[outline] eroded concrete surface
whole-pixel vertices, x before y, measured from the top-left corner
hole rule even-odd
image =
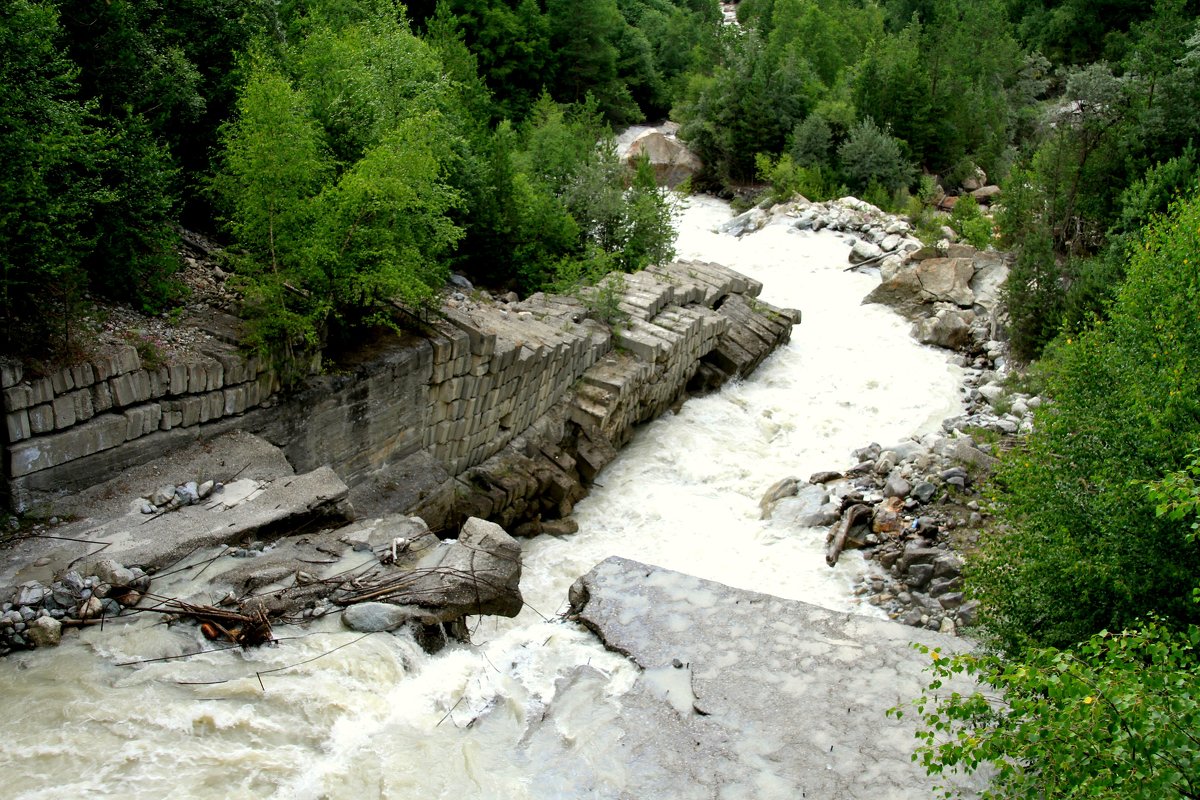
[[[616,724],[624,732],[618,745],[625,773],[619,780],[621,797],[715,798],[756,800],[812,798],[827,800],[926,798],[934,796],[934,781],[913,761],[915,721],[910,713],[902,721],[885,716],[888,708],[916,697],[926,682],[922,670],[928,659],[908,646],[914,640],[952,652],[967,646],[963,639],[903,627],[887,621],[826,610],[813,605],[735,589],[687,575],[615,557],[598,564],[571,590],[578,617],[610,648],[625,654],[644,670],[633,690],[621,698]],[[572,685],[566,685],[555,703],[570,703]]]

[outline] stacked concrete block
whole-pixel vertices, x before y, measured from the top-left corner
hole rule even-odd
[[[275,390],[274,375],[263,371],[261,359],[245,357],[232,348],[218,344],[179,362],[145,364],[134,346],[126,345],[93,359],[35,377],[16,365],[0,368],[5,419],[6,477],[15,506],[23,507],[21,478],[76,461],[136,439],[178,427],[190,427],[244,412],[268,399]],[[39,475],[39,485],[54,482]]]

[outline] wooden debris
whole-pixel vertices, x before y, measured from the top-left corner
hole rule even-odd
[[[871,508],[864,504],[855,504],[846,509],[846,510],[836,526],[831,530],[827,545],[826,562],[831,567],[835,566],[845,546],[849,532],[852,528],[865,518],[869,520],[872,513]]]

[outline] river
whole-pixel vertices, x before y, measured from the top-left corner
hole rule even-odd
[[[765,361],[752,379],[694,401],[641,430],[576,509],[580,533],[525,541],[522,589],[529,606],[517,619],[475,621],[472,646],[454,646],[431,658],[402,636],[349,634],[332,617],[309,629],[282,629],[279,647],[146,661],[193,652],[203,642],[189,625],[172,629],[149,618],[68,635],[59,649],[16,654],[0,661],[3,796],[21,798],[103,797],[142,798],[529,798],[618,797],[628,778],[610,727],[637,670],[575,625],[558,620],[571,581],[609,555],[621,555],[727,583],[835,608],[878,614],[849,591],[866,564],[848,556],[832,571],[823,562],[824,532],[759,521],[758,500],[778,478],[846,466],[851,450],[874,440],[886,444],[932,428],[957,410],[960,376],[941,353],[913,343],[902,320],[882,307],[859,304],[878,279],[844,271],[849,245],[831,233],[799,233],[779,224],[739,239],[713,232],[731,214],[724,202],[692,197],[678,215],[678,256],[720,262],[765,282],[764,300],[804,312],[790,344]],[[585,663],[598,670],[583,691],[572,691],[570,707],[553,706],[553,737],[540,734],[559,679]],[[155,591],[187,596],[199,588],[180,582]]]

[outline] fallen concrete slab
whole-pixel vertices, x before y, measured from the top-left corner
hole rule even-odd
[[[611,649],[626,655],[643,670],[634,690],[620,698],[623,760],[628,770],[622,795],[632,797],[875,800],[932,797],[934,782],[913,761],[915,721],[911,714],[900,720],[886,717],[886,709],[916,697],[926,683],[922,669],[927,659],[908,646],[913,640],[951,652],[969,646],[966,640],[742,590],[614,556],[598,565],[572,587],[572,612]]]
[[[299,530],[312,533],[326,526],[338,526],[354,518],[346,484],[327,466],[296,476],[278,448],[252,435],[236,432],[209,445],[203,443],[122,473],[72,499],[72,511],[79,516],[78,520],[47,529],[10,547],[0,568],[0,586],[15,585],[28,580],[50,581],[58,574],[105,557],[128,566],[142,566],[151,571],[174,563],[188,554],[215,545],[231,545],[254,538],[274,538]],[[160,485],[211,477],[226,483],[197,504],[149,515],[138,510],[143,498]]]

